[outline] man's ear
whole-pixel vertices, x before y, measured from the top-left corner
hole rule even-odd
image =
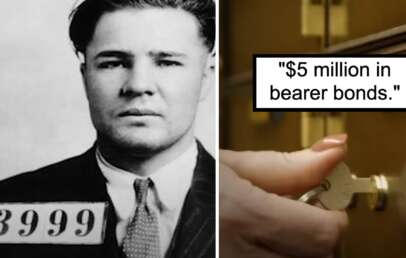
[[[86,95],[87,99],[88,97],[87,83],[86,76],[87,78],[86,71],[86,64],[85,62],[81,62],[80,66],[80,70],[82,78],[83,85]]]
[[[211,88],[215,86],[215,82],[216,76],[215,77],[216,71],[215,67],[216,63],[216,55],[215,50],[211,50],[213,51],[208,55],[206,65],[203,76],[202,82],[202,86],[200,94],[200,99],[198,100],[202,101],[206,98],[210,89]]]
[[[87,74],[86,68],[87,70],[86,63],[87,62],[81,62],[80,66],[80,70],[82,78],[83,85],[85,88],[86,91],[87,80],[86,79],[87,76],[86,72]]]
[[[80,70],[83,82],[85,83],[85,79],[86,67],[86,63],[82,62],[80,65]]]

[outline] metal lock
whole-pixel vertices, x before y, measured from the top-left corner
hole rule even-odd
[[[372,183],[375,187],[377,192],[373,192],[368,195],[368,201],[369,207],[373,210],[380,211],[385,209],[386,207],[389,189],[387,178],[383,175],[374,175],[370,177]]]

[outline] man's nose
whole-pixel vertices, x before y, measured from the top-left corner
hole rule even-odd
[[[151,71],[150,67],[147,62],[140,61],[135,64],[128,71],[127,75],[127,79],[123,85],[121,89],[120,95],[125,96],[153,95],[155,91],[151,76]]]

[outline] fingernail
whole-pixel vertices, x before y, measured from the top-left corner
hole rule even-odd
[[[314,151],[320,152],[325,150],[341,146],[345,144],[346,144],[347,138],[347,134],[343,133],[345,134],[341,134],[331,135],[326,137],[312,145],[311,149]]]

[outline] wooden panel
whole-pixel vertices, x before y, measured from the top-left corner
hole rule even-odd
[[[405,149],[406,143],[406,112],[352,112],[347,115],[347,131],[350,137],[349,142],[349,151],[347,161],[350,167],[360,176],[368,176],[374,174],[382,173],[387,175],[398,176],[406,161]],[[368,208],[366,199],[364,195],[358,199],[356,208],[348,210],[351,223],[344,242],[341,257],[351,258],[362,257],[406,257],[406,248],[403,244],[406,239],[405,229],[397,207],[399,200],[392,196],[388,200],[388,206],[386,210],[381,212],[373,212]],[[406,52],[406,25],[398,27],[370,35],[331,47],[325,52],[341,54],[366,54],[370,53],[387,54],[400,54]]]
[[[355,0],[357,1],[350,0],[346,0],[348,7],[348,28],[349,34],[343,38],[337,38],[333,40],[333,43],[343,42],[372,34],[405,24],[406,22],[406,2],[402,0]]]
[[[382,173],[386,175],[398,176],[406,160],[406,113],[400,112],[351,112],[347,114],[347,131],[349,135],[349,150],[347,160],[348,164],[358,176],[367,176]],[[388,207],[385,211],[377,212],[371,211],[368,206],[366,196],[359,197],[356,207],[349,210],[350,226],[345,239],[344,248],[342,258],[353,258],[364,257],[377,258],[406,257],[406,247],[403,243],[406,241],[404,228],[399,217],[396,198],[389,198]]]
[[[332,46],[324,51],[327,53],[352,54],[365,54],[370,53],[389,54],[402,53],[406,51],[406,24],[398,27],[393,28],[363,37]]]
[[[290,118],[299,116],[290,114],[284,117],[285,121],[281,126],[284,130],[272,123],[260,126],[254,124],[249,120],[251,92],[251,77],[250,73],[253,53],[310,52],[320,51],[321,39],[316,37],[306,38],[302,36],[300,23],[301,1],[261,0],[223,0],[223,6],[227,10],[222,10],[224,23],[222,27],[222,49],[221,54],[223,62],[223,70],[226,83],[222,83],[221,106],[221,146],[226,148],[241,149],[254,149],[278,147],[283,147],[287,150],[298,148],[300,144],[300,132],[296,129],[292,132],[293,125],[300,122]],[[290,135],[289,142],[282,143],[283,136],[279,134]],[[236,84],[229,88],[231,75],[238,75],[233,79]]]

